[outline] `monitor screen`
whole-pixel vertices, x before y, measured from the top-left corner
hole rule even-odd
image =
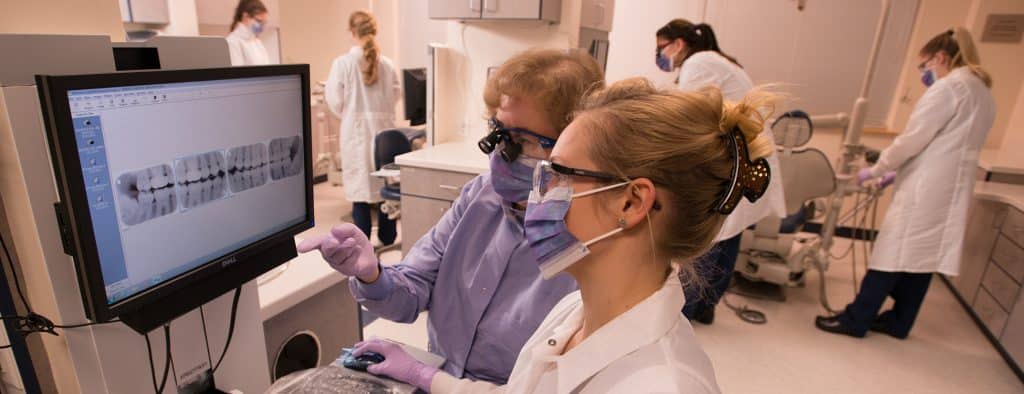
[[[426,124],[426,91],[427,87],[426,72],[426,68],[419,68],[417,69],[407,69],[403,70],[403,80],[405,111],[406,119],[414,126]]]
[[[259,77],[66,90],[76,147],[108,305],[115,304],[270,235],[307,220],[305,185],[302,83],[299,75]]]

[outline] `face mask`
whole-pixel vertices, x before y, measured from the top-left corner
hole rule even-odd
[[[927,69],[922,72],[921,81],[926,87],[930,87],[936,80],[934,72],[930,69]]]
[[[258,35],[263,31],[264,27],[262,23],[258,21],[254,20],[250,26],[250,28],[254,35]]]
[[[656,55],[656,63],[657,67],[663,71],[668,72],[673,71],[673,63],[671,57],[665,55],[662,51]]]
[[[538,160],[520,154],[513,162],[506,162],[499,154],[497,149],[490,154],[491,184],[495,191],[504,201],[511,202],[515,202],[526,201],[529,197],[532,187],[532,181],[534,169],[536,167]]]
[[[571,183],[566,180],[542,193],[541,186],[547,183],[540,174],[544,171],[539,165],[535,174],[534,187],[530,194],[525,216],[524,226],[529,248],[538,262],[541,274],[545,279],[549,279],[585,257],[590,253],[588,246],[612,236],[624,230],[620,227],[583,243],[570,233],[566,226],[565,219],[573,198],[578,198],[622,187],[630,183],[623,182],[591,190],[577,194],[573,194]]]

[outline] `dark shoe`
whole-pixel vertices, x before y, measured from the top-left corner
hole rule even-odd
[[[869,329],[875,332],[883,333],[898,339],[906,339],[908,335],[897,335],[892,332],[885,321],[885,313],[876,318]]]
[[[715,307],[709,307],[705,308],[702,308],[695,316],[694,320],[705,325],[709,325],[713,324],[715,314],[714,311]]]
[[[826,317],[828,316],[817,316],[815,320],[815,324],[818,329],[835,334],[842,334],[859,338],[865,337],[863,333],[859,334],[859,335],[852,330],[844,326],[839,319],[838,316]]]

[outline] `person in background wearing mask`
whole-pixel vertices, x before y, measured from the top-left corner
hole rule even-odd
[[[507,385],[499,388],[488,383],[457,379],[418,363],[394,345],[377,339],[358,344],[353,353],[380,352],[386,359],[368,372],[390,376],[434,393],[500,391],[514,393],[719,393],[712,364],[698,343],[691,326],[678,311],[685,302],[679,272],[692,270],[693,260],[708,251],[726,216],[743,196],[757,200],[767,189],[770,176],[763,155],[771,152],[771,143],[764,135],[759,112],[771,97],[755,92],[737,104],[725,104],[719,90],[713,87],[697,92],[658,91],[640,77],[619,82],[587,99],[573,122],[566,129],[553,150],[551,160],[538,163],[526,215],[526,236],[544,277],[551,278],[564,270],[577,280],[580,289],[558,303],[523,348]]]
[[[933,37],[919,52],[922,81],[928,88],[916,105],[905,130],[881,154],[875,165],[861,170],[856,177],[861,184],[881,177],[883,185],[896,179],[893,200],[887,211],[859,292],[842,313],[832,317],[818,316],[815,325],[826,332],[863,337],[869,329],[902,339],[908,336],[921,306],[933,274],[958,275],[969,204],[974,188],[979,152],[994,122],[995,106],[991,92],[992,80],[983,69],[969,32],[960,26]],[[886,297],[892,297],[895,303],[892,309],[878,314]]]
[[[490,171],[465,184],[454,204],[425,236],[418,240],[399,265],[382,267],[363,233],[351,225],[338,225],[327,235],[303,241],[298,248],[301,253],[319,249],[329,264],[350,278],[350,290],[359,303],[381,317],[403,323],[413,323],[421,312],[428,311],[429,351],[445,358],[444,371],[453,376],[504,384],[508,378],[520,349],[547,313],[562,297],[576,289],[575,281],[566,275],[544,281],[524,234],[524,212],[531,188],[534,164],[547,157],[583,95],[590,90],[603,87],[603,74],[595,60],[583,52],[548,49],[526,51],[507,60],[486,83],[484,99],[491,121],[487,136],[479,144],[490,156]]]
[[[230,28],[231,32],[226,38],[228,43],[231,62],[233,66],[258,65],[265,65],[270,63],[268,52],[258,37],[266,25],[268,18],[268,10],[260,0],[241,0],[236,8]]]
[[[364,10],[351,13],[348,24],[352,36],[360,45],[352,47],[348,53],[338,57],[333,62],[325,88],[325,96],[329,109],[341,119],[339,143],[342,161],[342,177],[346,199],[353,203],[352,214],[353,221],[366,237],[370,237],[372,225],[372,206],[382,201],[379,192],[382,185],[381,181],[370,175],[374,168],[372,152],[374,138],[378,133],[395,127],[395,105],[401,94],[401,88],[396,69],[391,60],[380,54],[375,38],[377,31],[376,21],[373,15]],[[378,237],[382,245],[392,245],[397,237],[396,221],[388,218],[386,213],[378,211]]]
[[[721,51],[711,26],[704,24],[694,24],[684,19],[674,19],[656,32],[657,45],[656,62],[661,70],[669,72],[679,69],[677,81],[679,89],[690,92],[710,85],[719,88],[726,100],[739,101],[753,89],[752,80],[735,59]],[[755,203],[743,202],[727,219],[716,239],[717,244],[709,253],[701,258],[699,266],[710,287],[705,291],[700,291],[701,286],[692,286],[686,289],[687,303],[682,312],[687,318],[709,325],[714,321],[714,309],[729,287],[738,255],[743,231],[770,215],[786,217],[785,202],[778,160],[774,153],[774,136],[767,124],[764,131],[770,150],[766,153],[772,176],[766,196]]]

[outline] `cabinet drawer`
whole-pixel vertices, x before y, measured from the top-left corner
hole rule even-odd
[[[1007,311],[1011,310],[1016,299],[1020,286],[1001,269],[995,263],[990,263],[982,280],[982,287],[986,289],[997,302]]]
[[[1001,337],[1003,329],[1006,323],[1008,317],[1007,313],[986,290],[982,289],[978,293],[977,297],[972,308],[979,318],[993,335],[998,338]]]
[[[454,201],[459,195],[463,186],[477,176],[472,174],[403,166],[401,170],[401,188],[403,194],[425,197],[443,200]]]
[[[1002,231],[1003,234],[1015,242],[1019,245],[1024,245],[1024,213],[1018,210],[1011,208],[1007,208],[1006,218],[1003,224]]]
[[[1000,236],[992,252],[992,259],[1010,275],[1013,279],[1019,283],[1024,282],[1024,249],[1022,249],[1004,236]]]
[[[401,208],[402,216],[401,220],[402,242],[403,255],[407,255],[412,246],[432,228],[452,206],[452,201],[441,200],[405,195],[401,198]]]

